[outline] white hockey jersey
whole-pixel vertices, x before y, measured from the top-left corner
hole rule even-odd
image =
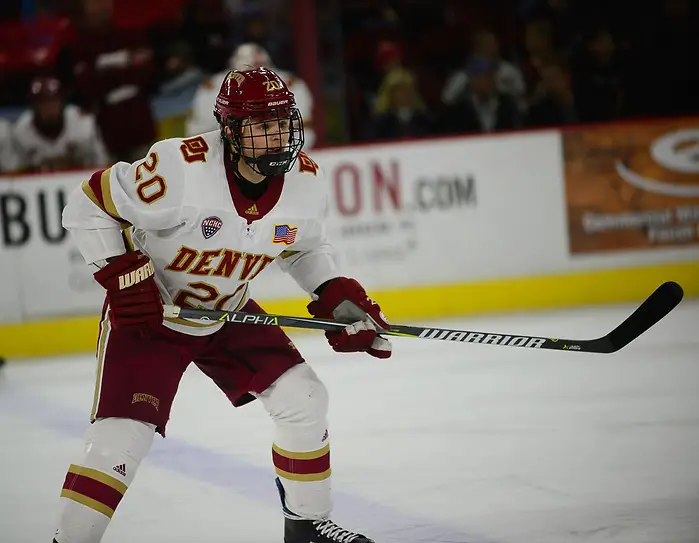
[[[12,135],[19,162],[19,168],[42,169],[97,167],[108,164],[108,156],[95,122],[94,116],[83,112],[75,105],[67,105],[64,109],[64,129],[56,139],[48,139],[37,130],[33,123],[34,113],[30,110],[25,111],[17,120],[13,127]]]
[[[185,132],[189,137],[219,128],[217,122],[213,115],[214,104],[222,83],[229,71],[225,71],[214,75],[202,83],[195,93],[192,103],[190,112],[186,120]],[[288,72],[274,69],[287,85],[290,91],[294,93],[296,105],[300,112],[304,123],[304,149],[310,150],[315,142],[315,132],[312,127],[313,105],[312,95],[306,83],[301,79]]]
[[[322,169],[304,153],[300,154],[291,172],[270,179],[266,192],[256,200],[248,200],[241,192],[234,178],[232,161],[218,130],[191,138],[163,140],[153,145],[145,159],[131,164],[120,162],[108,169],[96,172],[71,194],[63,213],[63,226],[71,232],[86,262],[93,263],[136,247],[149,256],[154,264],[156,281],[165,304],[237,311],[250,297],[249,283],[274,261],[310,295],[322,283],[337,276],[331,245],[326,236],[325,218],[328,192]],[[203,323],[178,319],[166,319],[165,326],[194,336],[209,334],[220,328],[222,323]]]

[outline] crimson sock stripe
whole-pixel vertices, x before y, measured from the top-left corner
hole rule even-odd
[[[330,452],[318,458],[314,459],[294,459],[285,457],[274,450],[272,451],[274,467],[289,473],[298,474],[316,474],[325,472],[330,469]]]
[[[62,489],[70,490],[93,499],[101,503],[114,510],[115,510],[123,497],[122,493],[108,485],[85,476],[68,472]]]

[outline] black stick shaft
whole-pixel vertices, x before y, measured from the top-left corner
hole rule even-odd
[[[679,304],[683,297],[682,287],[673,282],[666,282],[652,293],[633,314],[607,335],[596,339],[579,340],[539,336],[528,336],[491,332],[485,332],[405,325],[392,325],[391,331],[382,331],[380,335],[472,343],[487,345],[597,353],[613,353],[624,347],[646,331],[663,318]],[[165,316],[208,321],[215,321],[333,331],[342,330],[347,324],[332,320],[269,314],[257,314],[242,312],[188,308],[173,306],[166,306]]]

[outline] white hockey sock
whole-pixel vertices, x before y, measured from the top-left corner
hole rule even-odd
[[[272,456],[278,477],[277,481],[284,508],[284,514],[290,518],[318,519],[328,517],[332,508],[330,489],[330,455],[327,425],[328,391],[309,365],[302,363],[289,370],[259,397],[275,423],[276,428]]]
[[[85,454],[81,463],[70,465],[61,494],[61,507],[58,528],[54,536],[57,543],[100,543],[110,520],[123,496],[134,477],[139,465],[150,449],[155,431],[155,425],[123,418],[108,418],[95,421],[87,430],[85,441]]]

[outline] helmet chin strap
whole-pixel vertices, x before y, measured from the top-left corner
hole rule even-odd
[[[243,160],[254,170],[265,176],[273,176],[280,175],[286,172],[293,155],[292,151],[284,151],[276,153],[268,153],[256,158],[243,155]]]

